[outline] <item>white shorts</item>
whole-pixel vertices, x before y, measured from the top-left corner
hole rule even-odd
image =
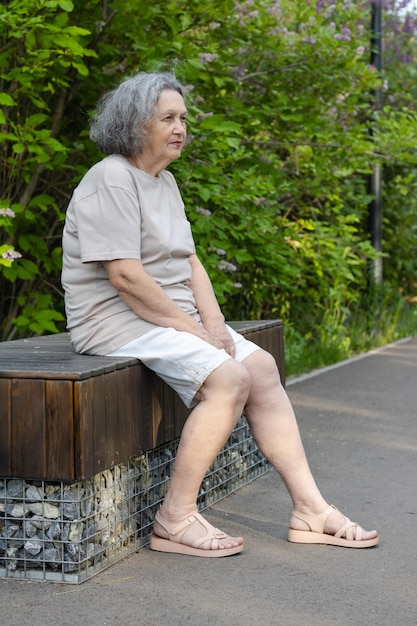
[[[172,328],[159,327],[124,345],[106,356],[127,357],[137,358],[160,377],[177,392],[187,407],[193,406],[196,394],[209,375],[223,363],[232,357],[223,349],[219,349],[190,333],[178,331]],[[235,359],[240,363],[260,347],[247,339],[227,325],[227,327],[234,341],[236,350]]]

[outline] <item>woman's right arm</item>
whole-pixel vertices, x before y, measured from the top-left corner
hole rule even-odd
[[[222,344],[201,325],[177,305],[152,278],[145,271],[140,261],[136,259],[119,259],[105,262],[104,266],[108,274],[110,282],[117,290],[120,296],[138,317],[162,327],[171,327],[177,330],[191,333],[197,336],[218,348],[223,348]]]

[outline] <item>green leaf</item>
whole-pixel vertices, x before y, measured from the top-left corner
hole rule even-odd
[[[3,106],[15,106],[16,102],[15,101],[9,94],[2,92],[0,92],[0,105]]]
[[[26,125],[27,127],[36,126],[43,123],[47,120],[48,120],[48,116],[45,114],[38,113],[31,115],[26,121]]]
[[[74,5],[72,1],[70,0],[59,0],[58,3],[61,9],[67,12],[70,12],[74,10]]]

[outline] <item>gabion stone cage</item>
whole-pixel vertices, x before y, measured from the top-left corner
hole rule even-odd
[[[178,440],[101,472],[89,479],[72,483],[0,478],[0,578],[33,579],[78,584],[88,579],[105,568],[148,544],[154,516],[164,498],[178,445]],[[203,480],[198,499],[199,510],[203,510],[248,483],[268,470],[270,466],[255,444],[243,416]]]

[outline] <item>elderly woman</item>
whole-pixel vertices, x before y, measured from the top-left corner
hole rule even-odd
[[[181,196],[173,175],[164,168],[180,156],[186,140],[186,107],[183,88],[172,73],[141,73],[127,79],[101,99],[92,120],[90,136],[107,156],[89,170],[75,190],[67,211],[63,240],[63,282],[69,333],[76,352],[88,354],[137,357],[171,386],[192,410],[183,429],[168,492],[155,520],[150,547],[155,550],[208,557],[226,556],[243,551],[243,538],[229,536],[212,526],[197,512],[196,499],[204,474],[226,441],[243,411],[259,448],[280,474],[293,501],[288,539],[293,542],[327,544],[358,548],[374,546],[379,542],[377,531],[364,531],[323,498],[310,471],[291,404],[282,386],[275,361],[271,355],[245,339],[226,325],[208,276],[197,256]]]

